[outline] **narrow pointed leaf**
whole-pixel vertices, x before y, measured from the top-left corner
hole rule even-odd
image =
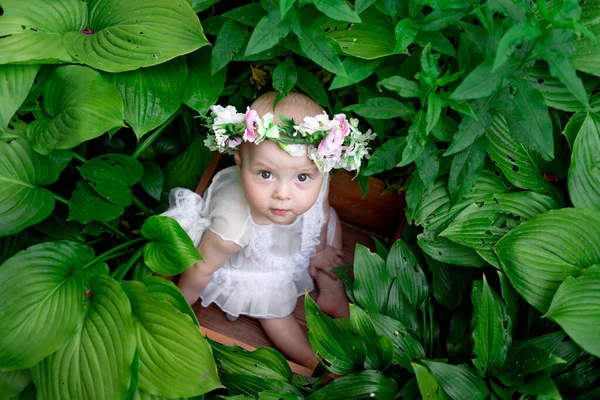
[[[346,57],[342,63],[343,67],[348,76],[336,75],[328,90],[338,89],[357,83],[369,77],[379,65],[380,61],[378,60],[366,60],[354,57]]]
[[[361,306],[368,312],[373,312],[385,314],[387,303],[387,297],[392,279],[385,264],[384,260],[376,254],[372,253],[365,246],[357,245],[355,250],[354,261],[354,274],[355,278],[354,285],[354,296]]]
[[[376,330],[378,335],[384,335],[390,339],[394,346],[394,356],[392,362],[393,364],[402,366],[412,372],[411,363],[426,357],[425,352],[422,346],[406,329],[400,322],[385,315],[377,314],[370,314],[371,320]]]
[[[422,360],[438,381],[442,389],[453,399],[479,399],[484,400],[488,399],[490,393],[484,381],[470,368],[466,364],[456,365],[451,365],[444,363],[427,360]]]
[[[386,119],[399,117],[407,121],[412,119],[415,115],[414,109],[392,98],[384,97],[378,98],[370,98],[363,104],[358,104],[347,106],[342,110],[347,111],[354,111],[359,115],[367,118],[380,119]]]
[[[415,257],[410,250],[405,242],[397,240],[392,246],[387,259],[387,264],[391,277],[397,277],[399,285],[403,288],[404,294],[409,303],[415,310],[419,308],[427,296],[428,292],[427,280],[422,270]]]
[[[574,143],[571,164],[569,168],[568,182],[569,196],[575,207],[595,209],[600,211],[600,118],[589,112],[578,133]]]
[[[452,399],[442,388],[435,377],[432,372],[429,371],[427,367],[415,363],[411,366],[414,368],[419,390],[423,400],[448,400]]]
[[[266,16],[262,17],[252,32],[246,49],[245,56],[247,57],[261,52],[270,49],[279,43],[280,40],[288,35],[290,31],[290,21],[282,18],[281,13],[279,9],[273,9]]]
[[[360,18],[355,11],[351,9],[349,5],[343,0],[314,0],[314,4],[317,8],[320,11],[329,17],[336,20],[343,21],[358,23],[362,23]]]
[[[47,356],[64,346],[80,328],[84,317],[83,301],[84,297],[84,281],[80,273],[80,268],[94,256],[93,250],[89,247],[73,241],[58,241],[34,245],[8,259],[0,268],[0,280],[3,284],[3,289],[0,293],[0,303],[4,305],[0,310],[0,369],[21,369],[34,366]]]
[[[460,152],[455,155],[452,161],[448,183],[448,189],[452,203],[455,203],[466,194],[471,191],[475,184],[483,166],[483,161],[486,153],[487,139],[482,137],[473,142],[471,146]]]
[[[310,59],[327,70],[337,75],[347,76],[342,64],[333,46],[328,39],[320,35],[313,29],[304,27],[291,27],[297,37],[301,48]]]
[[[144,246],[144,259],[149,268],[162,275],[171,276],[181,273],[194,263],[201,260],[201,258],[191,239],[179,224],[172,218],[160,216],[154,216],[147,219],[142,226],[141,232],[143,236],[152,240]]]
[[[142,283],[133,281],[123,281],[122,286],[132,305],[135,332],[139,357],[139,388],[153,394],[160,394],[168,398],[194,396],[222,387],[220,383],[210,347],[198,328],[190,319],[186,318],[171,305],[166,302],[153,300],[150,296]],[[163,379],[166,376],[177,377],[177,385],[173,385],[170,380]]]
[[[211,49],[207,47],[193,53],[187,60],[188,68],[188,78],[186,88],[183,99],[184,104],[197,111],[202,115],[206,114],[211,106],[215,104],[224,87],[226,76],[226,68],[222,69],[214,75],[211,74]]]
[[[537,216],[514,229],[498,241],[494,249],[509,280],[520,295],[542,313],[546,312],[558,287],[569,276],[579,276],[584,270],[592,265],[600,263],[600,212],[592,210],[565,208],[558,210],[553,210]]]
[[[459,244],[451,241],[441,236],[435,236],[426,233],[418,235],[418,245],[425,254],[438,261],[449,264],[471,267],[480,267],[487,266],[487,262],[478,255],[474,249]]]
[[[217,35],[216,41],[210,62],[211,66],[211,74],[215,74],[228,64],[241,49],[246,41],[248,34],[247,27],[233,20],[227,20]]]
[[[335,379],[321,389],[308,396],[308,400],[325,400],[334,399],[357,400],[368,398],[374,398],[389,399],[394,398],[398,391],[397,383],[391,378],[385,376],[382,372],[374,370],[367,370],[351,374]]]
[[[98,72],[83,66],[70,65],[55,69],[49,78],[44,90],[44,108],[50,119],[37,119],[29,125],[27,135],[35,150],[43,154],[50,153],[52,149],[70,149],[85,141],[92,139],[115,127],[123,126],[123,105],[121,97],[115,85],[111,84]]]
[[[372,322],[367,313],[358,306],[350,304],[350,331],[363,338],[365,342],[367,350],[365,365],[366,369],[385,370],[390,366],[393,359],[394,353],[393,342],[386,336],[382,336],[378,335]]]
[[[253,351],[247,351],[237,345],[231,346],[226,346],[212,341],[211,345],[216,359],[221,368],[229,374],[242,374],[288,382],[292,382],[292,372],[284,356],[275,349],[267,347],[262,347]]]
[[[82,399],[105,398],[123,398],[127,394],[131,377],[129,368],[134,356],[135,348],[135,338],[131,315],[131,306],[127,297],[118,283],[107,275],[96,275],[90,282],[91,297],[86,302],[86,312],[82,327],[65,346],[31,369],[39,396],[45,398],[75,398]]]

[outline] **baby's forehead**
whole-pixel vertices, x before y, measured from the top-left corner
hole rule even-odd
[[[282,150],[277,143],[267,140],[266,140],[257,145],[250,143],[244,143],[239,150],[242,158],[248,162],[248,165],[263,164],[284,168],[303,169],[311,169],[318,170],[313,161],[306,156],[293,156]]]

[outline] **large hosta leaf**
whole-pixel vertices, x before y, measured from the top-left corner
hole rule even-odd
[[[568,182],[569,196],[575,207],[582,208],[588,208],[600,210],[600,117],[590,113],[589,112],[586,118],[578,133],[574,143],[571,165],[569,169]]]
[[[247,351],[237,345],[231,346],[223,345],[213,342],[211,346],[220,367],[229,374],[242,374],[283,381],[288,382],[292,382],[292,373],[290,367],[287,363],[285,357],[275,349],[268,347],[262,347],[253,351]]]
[[[88,13],[86,3],[78,0],[55,0],[50,2],[35,0],[2,0],[3,13],[0,17],[0,64],[11,63],[27,63],[32,64],[66,62],[76,62],[68,53],[63,43],[63,34],[73,31],[78,33],[85,28]]]
[[[155,300],[167,301],[182,313],[188,315],[198,327],[199,325],[197,318],[193,310],[186,300],[179,288],[171,281],[158,276],[148,276],[140,280],[146,287],[150,296]]]
[[[92,0],[88,2],[89,16],[87,27],[93,33],[85,35],[79,32],[67,32],[64,37],[65,46],[71,55],[80,62],[108,72],[120,72],[160,64],[178,56],[189,53],[208,44],[197,16],[187,1],[179,0],[132,0],[125,2],[117,0]]]
[[[583,36],[575,42],[576,53],[571,57],[571,61],[574,67],[582,71],[598,76],[600,76],[600,41],[594,42]],[[600,35],[600,25],[597,21],[598,14],[597,14],[600,4],[600,0],[586,0],[580,4],[581,10],[581,18],[580,23],[587,28],[598,38]]]
[[[200,254],[198,252],[189,236],[183,229],[178,222],[169,217],[159,216],[154,216],[147,219],[142,226],[141,232],[144,237],[153,240],[144,246],[144,259],[149,268],[158,273],[163,275],[170,276],[181,273],[194,263],[201,260]]]
[[[69,212],[68,221],[76,221],[85,224],[94,221],[106,222],[114,219],[121,215],[124,211],[124,207],[114,204],[100,196],[88,183],[83,180],[79,180],[76,184],[76,188],[73,192],[69,204]]]
[[[131,378],[130,365],[133,360],[136,346],[130,304],[128,299],[118,282],[106,275],[97,275],[91,279],[85,306],[86,310],[83,326],[65,346],[45,359],[31,370],[39,398],[115,399],[125,398],[128,392]]]
[[[151,394],[158,394],[171,398],[199,395],[221,387],[210,347],[198,328],[189,318],[185,317],[170,304],[152,299],[142,283],[134,281],[126,281],[121,283],[132,305],[135,333],[139,358],[139,388]],[[171,379],[164,379],[168,376],[177,380],[175,385]]]
[[[84,280],[80,273],[81,267],[94,256],[92,249],[77,242],[65,241],[57,241],[35,245],[15,255],[0,266],[0,278],[3,288],[0,293],[0,333],[0,369],[20,369],[34,366],[47,356],[64,346],[79,329],[84,317]]]
[[[557,207],[555,201],[547,196],[532,192],[518,192],[494,195],[477,201],[462,211],[454,220],[440,235],[462,245],[481,250],[491,250],[499,239],[522,222],[529,220],[536,215],[540,214]]]
[[[432,258],[438,261],[449,264],[471,267],[480,267],[487,266],[487,262],[479,256],[473,248],[467,247],[454,242],[441,236],[436,236],[427,232],[417,236],[419,246],[423,252]]]
[[[28,386],[32,379],[30,373],[26,370],[13,370],[9,371],[0,371],[0,392],[4,398],[8,398],[9,399],[19,395],[24,389]]]
[[[44,108],[50,119],[37,119],[29,125],[27,135],[35,150],[43,154],[50,153],[52,149],[70,149],[86,141],[101,135],[113,127],[123,126],[123,105],[121,97],[115,85],[111,84],[98,72],[86,67],[71,65],[57,68],[53,71],[46,84],[44,91]]]
[[[55,201],[52,192],[40,186],[54,183],[51,179],[51,167],[47,157],[40,155],[32,150],[28,142],[23,139],[18,139],[8,143],[0,141],[0,236],[11,235],[46,218],[54,208]]]
[[[557,289],[568,276],[578,276],[587,268],[600,262],[600,212],[586,209],[565,208],[558,210],[553,210],[535,217],[531,220],[523,223],[499,240],[494,249],[501,263],[503,269],[513,286],[522,297],[541,312],[546,313]]]
[[[541,157],[538,153],[526,148],[510,134],[508,127],[504,118],[500,116],[496,116],[486,132],[489,142],[487,150],[489,156],[512,184],[520,188],[532,190],[539,193],[544,193],[548,191],[550,187],[550,182],[544,178],[544,175],[541,169],[542,161]]]
[[[32,86],[40,65],[24,66],[2,65],[0,67],[0,130],[6,128],[10,120],[26,98]],[[0,38],[0,47],[2,42]]]
[[[186,87],[187,71],[187,66],[183,57],[179,57],[171,61],[152,67],[138,69],[134,71],[108,75],[109,80],[117,85],[124,102],[125,108],[125,119],[134,131],[138,139],[151,130],[162,124],[180,107]]]
[[[545,316],[557,322],[573,340],[585,350],[595,356],[600,357],[600,317],[600,265],[595,265],[583,271],[582,275],[576,278],[571,276],[566,279],[558,289]]]

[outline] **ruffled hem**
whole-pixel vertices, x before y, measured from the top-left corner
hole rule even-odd
[[[227,288],[210,282],[203,294],[200,295],[201,303],[205,308],[214,303],[224,312],[234,317],[241,315],[246,315],[255,318],[269,319],[282,318],[291,314],[295,308],[299,297],[314,289],[313,281],[307,270],[300,278],[282,287],[266,291],[254,290],[252,285],[245,284],[244,287],[231,287]]]

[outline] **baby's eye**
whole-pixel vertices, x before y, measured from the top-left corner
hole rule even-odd
[[[269,171],[260,171],[259,174],[261,178],[266,179],[271,179],[272,175],[273,174]]]
[[[299,182],[305,182],[309,179],[309,175],[307,174],[299,174],[297,178]]]

